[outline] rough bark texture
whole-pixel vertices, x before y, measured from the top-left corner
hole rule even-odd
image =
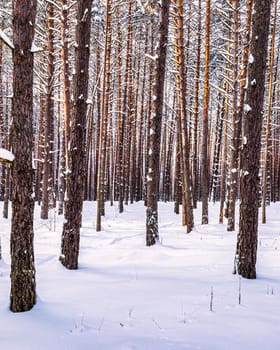
[[[270,197],[269,188],[269,181],[271,184],[271,179],[268,178],[269,170],[269,160],[271,152],[272,146],[271,119],[273,87],[275,81],[274,72],[273,65],[274,67],[275,45],[276,26],[277,14],[277,4],[278,4],[277,0],[274,3],[274,19],[272,27],[271,40],[270,48],[269,79],[268,87],[267,106],[267,111],[265,133],[263,163],[262,186],[262,224],[266,223],[266,208],[268,197]]]
[[[11,144],[15,159],[12,165],[12,215],[11,238],[11,278],[10,309],[14,312],[19,312],[26,311],[32,308],[36,301],[35,273],[33,245],[33,224],[34,202],[32,194],[33,190],[32,147],[33,133],[32,120],[33,108],[32,110],[33,84],[33,53],[30,51],[34,35],[36,4],[35,0],[27,1],[14,1],[13,8],[13,40],[14,44],[13,57],[14,68],[13,77],[13,91],[12,112],[13,122],[11,128]]]
[[[231,30],[228,31],[227,56],[228,58],[226,66],[226,78],[224,84],[224,89],[226,93],[224,97],[223,106],[223,113],[222,111],[224,123],[223,132],[223,145],[222,149],[221,170],[221,175],[220,196],[220,204],[219,223],[223,223],[224,216],[224,208],[226,196],[226,181],[227,163],[228,135],[228,131],[229,125],[228,127],[229,105],[229,77],[230,57],[231,35]]]
[[[54,63],[55,65],[54,42],[54,6],[52,3],[48,3],[48,69],[47,88],[46,101],[46,107],[44,129],[44,157],[43,170],[42,193],[41,219],[48,219],[48,214],[49,208],[53,206],[54,202],[53,193],[54,178],[53,169],[53,159],[54,137],[54,76],[55,70]]]
[[[69,163],[70,171],[69,178],[67,182],[67,200],[65,203],[65,222],[63,228],[61,254],[60,259],[63,265],[69,269],[78,269],[78,261],[80,234],[80,229],[82,216],[84,181],[86,176],[85,159],[86,120],[88,88],[88,77],[90,46],[90,34],[91,10],[92,0],[78,1],[77,23],[76,32],[75,65],[76,71],[74,79],[74,93],[71,128],[70,142]]]
[[[183,191],[183,217],[185,217],[184,223],[187,227],[187,232],[190,233],[194,225],[193,219],[192,196],[192,187],[189,162],[189,149],[187,119],[186,83],[185,68],[184,41],[183,14],[183,0],[177,0],[176,5],[177,7],[175,17],[175,45],[174,56],[176,71],[177,71],[176,78],[178,113],[178,121],[180,124],[179,128],[181,140],[181,155],[182,169]]]
[[[198,192],[198,167],[199,169],[198,162],[198,129],[199,107],[199,99],[200,81],[201,59],[201,25],[202,27],[201,18],[201,0],[198,0],[198,23],[197,38],[197,42],[196,55],[197,53],[196,61],[195,86],[193,110],[193,129],[194,127],[193,134],[193,161],[192,167],[193,195],[193,204],[194,208],[197,208]]]
[[[232,83],[233,87],[232,96],[232,117],[231,124],[232,134],[230,152],[229,178],[228,211],[228,220],[227,231],[235,231],[235,205],[238,189],[238,178],[239,174],[238,167],[239,145],[240,143],[241,121],[241,117],[238,112],[238,94],[239,86],[238,82],[239,76],[238,67],[239,59],[238,61],[239,38],[239,0],[233,0],[233,18],[234,22],[233,27],[233,43],[232,58],[233,62],[232,75]]]
[[[62,214],[63,210],[64,200],[66,185],[66,178],[65,174],[67,174],[69,167],[69,158],[68,151],[70,128],[70,76],[69,53],[69,32],[70,28],[69,23],[69,13],[68,0],[62,0],[61,23],[61,32],[62,46],[61,50],[62,64],[63,86],[63,118],[64,132],[62,140],[61,163],[60,181],[59,198],[60,202],[59,209],[59,214]]]
[[[203,114],[202,129],[203,137],[202,135],[201,158],[201,184],[202,206],[202,224],[208,224],[208,120],[209,98],[209,67],[210,55],[209,57],[210,49],[210,0],[206,0],[206,15],[205,28],[206,32],[205,37],[205,55],[204,62],[205,66],[204,75],[204,91]]]
[[[159,34],[158,45],[156,55],[156,68],[153,95],[153,101],[151,115],[150,138],[148,154],[147,192],[146,230],[146,245],[149,246],[155,244],[158,237],[158,203],[159,171],[160,148],[161,142],[161,128],[163,108],[164,87],[165,73],[166,55],[168,39],[169,14],[170,0],[162,0],[161,2],[159,24]]]
[[[104,50],[104,55],[102,87],[102,103],[100,119],[100,130],[98,164],[99,164],[97,182],[97,208],[96,227],[96,231],[101,231],[101,216],[105,216],[105,211],[106,177],[106,161],[108,157],[106,150],[108,143],[108,120],[109,102],[110,80],[111,71],[110,73],[111,61],[110,62],[111,49],[111,0],[107,0],[106,5],[106,30]]]
[[[256,278],[256,271],[258,220],[259,180],[259,174],[261,143],[261,129],[262,123],[266,65],[270,15],[271,0],[259,0],[254,3],[252,30],[248,76],[248,88],[245,108],[243,148],[241,154],[241,193],[240,216],[240,226],[237,247],[237,268],[240,275],[246,278]]]
[[[4,115],[3,100],[3,96],[2,91],[4,90],[3,87],[2,70],[3,52],[3,44],[1,39],[0,42],[0,92],[1,90],[0,97],[0,144],[2,148],[4,137],[4,129],[3,131],[4,125]],[[2,30],[1,26],[0,27]]]

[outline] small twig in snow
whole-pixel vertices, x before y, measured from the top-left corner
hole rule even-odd
[[[98,328],[98,331],[101,331],[104,321],[104,317],[103,317]]]
[[[161,330],[162,330],[162,328],[155,319],[152,319],[152,320],[157,327]]]
[[[210,311],[213,312],[213,298],[214,294],[213,291],[213,287],[211,287],[210,302]]]
[[[241,305],[241,277],[239,277],[239,305]]]

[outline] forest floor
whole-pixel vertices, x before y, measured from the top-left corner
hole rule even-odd
[[[152,247],[145,247],[145,209],[142,202],[127,206],[123,214],[118,213],[117,206],[107,206],[102,232],[95,233],[95,203],[85,202],[80,246],[79,269],[75,271],[68,271],[58,262],[63,218],[52,211],[48,221],[40,221],[39,208],[36,206],[34,227],[35,235],[36,274],[38,299],[34,308],[27,313],[14,314],[9,311],[10,267],[9,246],[10,220],[0,218],[0,233],[3,257],[0,263],[0,345],[3,350],[177,350],[185,349],[194,350],[278,350],[280,345],[280,204],[273,204],[267,209],[268,223],[259,227],[259,238],[257,272],[257,280],[246,280],[232,274],[237,232],[226,232],[226,225],[218,224],[219,205],[209,204],[210,224],[200,225],[200,209],[195,210],[196,224],[192,233],[187,234],[181,224],[181,215],[174,215],[172,203],[159,203],[160,243]]]

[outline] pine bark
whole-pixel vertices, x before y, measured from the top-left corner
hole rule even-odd
[[[36,302],[36,291],[33,240],[34,233],[33,230],[33,218],[34,210],[33,187],[32,152],[33,140],[33,128],[32,124],[33,114],[33,54],[31,50],[34,34],[36,7],[37,3],[35,0],[23,1],[16,0],[13,4],[13,41],[14,45],[13,56],[14,69],[13,74],[13,89],[12,112],[13,120],[11,128],[11,141],[12,151],[15,157],[12,166],[12,219],[10,248],[11,254],[11,278],[10,307],[11,311],[16,312],[28,311],[33,307]]]
[[[210,0],[206,0],[206,17],[205,28],[206,32],[205,37],[205,52],[204,65],[205,65],[204,72],[204,95],[203,110],[202,133],[201,160],[201,184],[202,206],[202,224],[208,224],[208,184],[209,180],[208,175],[208,120],[209,98],[209,66],[210,56],[209,58],[210,50],[210,4],[211,4]]]
[[[69,32],[70,28],[69,23],[69,7],[68,0],[62,0],[61,23],[61,37],[62,43],[61,56],[62,60],[63,92],[63,134],[62,141],[61,162],[60,177],[59,200],[60,200],[59,207],[59,214],[63,214],[64,199],[66,187],[67,175],[69,168],[69,154],[68,149],[69,145],[70,125],[70,76],[69,53]]]
[[[111,52],[111,0],[107,0],[106,7],[107,5],[106,14],[106,30],[105,35],[104,58],[103,69],[102,92],[102,100],[100,120],[99,147],[98,163],[99,167],[98,169],[97,186],[97,210],[96,227],[96,231],[101,231],[101,217],[105,215],[105,199],[106,189],[105,185],[106,171],[106,158],[108,158],[107,152],[106,152],[108,140],[108,119],[109,104],[110,82],[110,77],[111,73],[110,70],[111,62],[110,58]]]
[[[263,160],[262,188],[262,224],[266,223],[266,210],[268,191],[268,183],[269,161],[270,153],[272,148],[271,131],[271,122],[272,106],[273,84],[273,80],[274,76],[273,71],[275,51],[275,33],[276,29],[277,9],[277,2],[279,1],[275,0],[274,9],[274,19],[273,23],[271,36],[270,55],[269,72],[268,95],[267,99],[268,101],[266,121],[265,134],[265,140]]]
[[[201,57],[200,59],[201,53],[201,26],[202,28],[201,21],[201,0],[198,0],[198,22],[197,39],[196,58],[195,87],[194,100],[193,123],[193,148],[192,150],[193,154],[192,171],[193,193],[193,204],[194,208],[197,208],[198,192],[198,176],[199,178],[198,170],[199,166],[198,161],[198,129],[199,107],[199,93],[200,85]]]
[[[158,199],[159,177],[159,164],[160,156],[161,134],[161,128],[163,109],[164,86],[165,78],[165,72],[166,58],[168,39],[169,16],[170,0],[162,0],[160,10],[158,44],[155,59],[156,59],[155,66],[156,67],[155,78],[153,93],[153,99],[151,115],[150,138],[148,149],[148,162],[147,185],[147,199],[146,222],[146,245],[150,246],[155,244],[159,237],[158,228]]]
[[[177,0],[176,3],[177,7],[175,15],[175,56],[176,72],[177,70],[176,78],[178,114],[178,122],[181,126],[177,129],[180,131],[181,143],[181,159],[182,169],[183,191],[183,218],[186,217],[183,221],[187,228],[187,233],[191,232],[194,224],[193,219],[192,196],[192,186],[190,174],[189,159],[189,143],[187,123],[186,87],[185,66],[185,58],[183,46],[184,46],[183,40],[184,36],[183,21],[183,0]]]
[[[75,62],[75,67],[76,73],[74,77],[73,107],[71,121],[69,161],[70,174],[67,183],[67,199],[65,203],[65,222],[63,226],[61,252],[60,260],[65,267],[69,269],[78,269],[78,262],[80,235],[80,231],[82,216],[84,185],[86,176],[85,157],[86,125],[87,102],[88,92],[89,68],[90,42],[91,16],[91,10],[92,0],[78,1],[76,35]]]
[[[53,161],[54,132],[54,63],[55,56],[54,53],[54,6],[52,3],[48,3],[48,73],[47,84],[46,107],[44,129],[44,158],[43,169],[42,198],[41,215],[41,219],[48,219],[48,214],[49,206],[53,207],[54,196],[53,192],[54,178],[53,170],[54,166]]]
[[[145,118],[144,114],[145,106],[145,92],[146,88],[147,70],[147,57],[145,56],[144,58],[142,80],[142,91],[140,111],[139,126],[138,146],[137,157],[136,173],[135,178],[135,200],[138,201],[142,200],[143,196],[143,175],[144,171],[143,162],[144,158],[143,154],[144,150],[144,134]],[[149,32],[147,27],[145,38],[145,52],[147,52],[148,44],[148,34]]]
[[[232,95],[232,117],[231,128],[232,132],[230,152],[229,183],[229,191],[228,198],[229,196],[228,211],[228,221],[227,230],[232,232],[235,228],[235,206],[238,188],[238,177],[239,173],[238,168],[238,161],[240,140],[241,126],[241,117],[238,113],[238,58],[239,36],[239,0],[233,0],[233,18],[234,22],[233,39],[233,43],[232,58],[233,62],[232,67],[232,84],[233,88]]]
[[[248,72],[248,85],[247,96],[244,113],[244,134],[243,147],[241,153],[241,190],[240,221],[236,256],[238,273],[243,277],[252,279],[256,278],[256,269],[258,234],[258,207],[260,183],[259,175],[261,144],[261,132],[263,113],[263,107],[265,84],[266,63],[269,31],[271,0],[260,0],[254,2],[251,42],[250,47],[250,56]]]

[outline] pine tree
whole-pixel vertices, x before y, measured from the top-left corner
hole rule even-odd
[[[169,15],[170,0],[162,0],[161,2],[159,24],[159,33],[158,44],[155,58],[156,62],[155,63],[156,69],[154,87],[153,91],[150,132],[150,139],[148,153],[147,193],[146,227],[146,243],[148,247],[155,244],[159,236],[158,231],[158,204],[159,172],[160,149],[161,141],[161,128],[163,108],[163,96],[165,76],[166,55],[168,39]]]
[[[258,208],[260,184],[259,174],[260,164],[261,140],[261,132],[263,113],[263,107],[265,84],[266,63],[269,31],[271,0],[260,0],[254,2],[249,62],[248,75],[248,84],[247,97],[245,101],[244,118],[244,128],[243,147],[241,153],[241,188],[240,221],[236,255],[238,273],[243,277],[252,279],[256,278],[256,269],[258,234]]]
[[[69,164],[70,173],[67,183],[67,199],[65,205],[65,222],[63,226],[61,254],[60,259],[63,265],[69,269],[78,269],[79,244],[80,238],[80,230],[82,218],[83,198],[84,184],[86,176],[85,157],[86,118],[88,91],[89,67],[90,44],[91,10],[92,0],[78,1],[76,34],[75,61],[74,94],[71,122]]]
[[[13,6],[13,45],[14,43],[13,56],[14,69],[13,78],[13,91],[12,110],[13,122],[11,128],[11,142],[12,148],[15,158],[12,165],[12,215],[11,238],[11,282],[10,307],[13,312],[19,312],[26,311],[32,308],[36,301],[35,273],[33,245],[33,214],[34,210],[33,187],[32,152],[33,138],[33,128],[32,124],[33,114],[33,57],[32,46],[34,35],[36,8],[37,3],[36,0],[23,1],[15,0]]]

